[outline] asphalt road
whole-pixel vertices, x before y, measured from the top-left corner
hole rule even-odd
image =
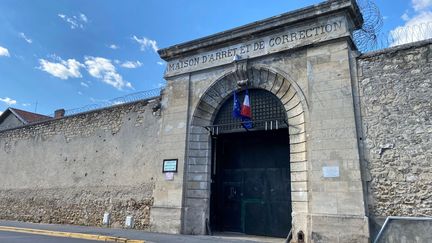
[[[60,237],[55,237],[40,235],[23,233],[13,232],[4,231],[0,231],[0,243],[95,243],[99,241],[84,240]]]
[[[45,224],[28,223],[15,221],[8,221],[0,220],[0,226],[1,226],[36,229],[52,231],[69,232],[110,236],[120,237],[138,240],[145,240],[146,243],[222,243],[261,243],[265,242],[272,243],[283,243],[285,239],[261,237],[255,236],[244,237],[244,235],[232,234],[223,236],[219,235],[212,236],[204,235],[190,235],[170,234],[156,233],[139,230],[94,227],[84,226]],[[68,238],[44,236],[40,235],[8,232],[0,231],[0,243],[76,243],[97,243],[98,241],[85,240]]]

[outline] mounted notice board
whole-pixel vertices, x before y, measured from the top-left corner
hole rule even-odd
[[[162,173],[175,172],[177,172],[178,166],[178,159],[167,159],[163,160],[163,168]]]

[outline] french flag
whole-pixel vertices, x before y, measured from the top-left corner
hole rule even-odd
[[[242,118],[242,126],[247,129],[251,129],[253,126],[252,119],[252,115],[250,103],[250,99],[248,94],[248,90],[245,90],[245,95],[243,103],[241,107],[241,111],[240,114]]]
[[[248,93],[248,90],[244,91],[246,92],[243,103],[241,107],[241,111],[240,113],[242,117],[251,119],[252,117],[251,110],[250,101]]]

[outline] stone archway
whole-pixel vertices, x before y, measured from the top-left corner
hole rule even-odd
[[[293,232],[306,231],[308,206],[308,193],[307,170],[308,170],[306,144],[306,130],[307,104],[302,92],[295,82],[289,79],[287,75],[280,71],[263,66],[255,66],[248,68],[244,65],[240,65],[235,72],[229,73],[216,81],[202,96],[195,109],[190,122],[184,180],[184,206],[182,232],[188,234],[205,234],[209,216],[210,193],[211,141],[208,131],[203,127],[211,125],[219,108],[230,95],[237,85],[237,81],[248,80],[251,88],[259,88],[267,90],[277,96],[284,106],[287,116],[289,128],[291,175],[291,188],[293,228]]]

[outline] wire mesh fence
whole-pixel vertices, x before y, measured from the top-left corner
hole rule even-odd
[[[160,96],[163,87],[159,88],[153,89],[152,90],[142,91],[130,94],[120,97],[115,98],[110,100],[100,102],[92,104],[77,108],[65,110],[65,116],[68,116],[81,113],[87,112],[93,110],[110,107],[112,106],[133,102],[143,100],[151,99]],[[53,114],[50,116],[54,116]]]

